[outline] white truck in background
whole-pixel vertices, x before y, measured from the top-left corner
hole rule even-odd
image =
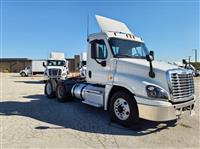
[[[56,96],[58,101],[63,102],[71,100],[74,98],[80,99],[82,103],[97,107],[102,107],[106,110],[110,111],[111,118],[118,123],[126,126],[130,126],[138,122],[139,118],[142,118],[154,121],[168,121],[177,119],[180,116],[186,113],[193,113],[195,103],[194,84],[192,71],[162,62],[154,61],[154,52],[148,50],[143,40],[132,33],[124,23],[100,16],[96,16],[99,25],[101,29],[100,33],[92,34],[88,36],[88,41],[86,79],[80,79],[80,77],[74,77],[63,80],[50,79],[46,82],[45,89],[45,93],[47,97],[52,98]]]
[[[87,66],[86,68],[87,58],[87,53],[86,52],[82,52],[80,56],[80,65],[79,66],[80,70],[79,73],[80,71],[80,76],[81,78],[85,78],[86,76],[86,72]]]
[[[195,68],[192,64],[184,59],[183,58],[182,62],[178,61],[179,62],[173,62],[172,64],[176,65],[183,68],[190,70],[193,72],[193,76],[195,77],[200,76],[200,71]]]
[[[31,63],[32,64],[26,67],[22,70],[19,72],[22,77],[34,75],[39,74],[44,74],[45,68],[43,65],[44,62],[46,62],[46,60],[32,60]]]
[[[51,78],[60,79],[66,79],[68,72],[69,74],[68,62],[65,58],[64,53],[60,52],[51,52],[48,59],[47,58],[47,63],[45,63],[42,65],[46,68],[44,74],[44,80],[47,80]]]

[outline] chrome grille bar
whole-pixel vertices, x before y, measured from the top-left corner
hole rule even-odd
[[[184,69],[172,70],[168,72],[169,74],[169,85],[171,89],[171,95],[173,102],[178,102],[187,100],[194,97],[194,83],[193,76],[191,72]]]
[[[61,76],[61,70],[59,69],[49,69],[49,76],[52,77],[57,77]]]

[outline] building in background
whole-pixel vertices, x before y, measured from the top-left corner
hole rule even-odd
[[[31,61],[33,60],[26,58],[0,58],[0,72],[10,72],[19,73],[19,71],[23,69],[27,66],[31,65]],[[75,55],[74,58],[66,58],[66,59],[68,62],[69,68],[69,72],[78,72],[79,70],[80,57],[79,55]]]
[[[31,65],[31,60],[26,58],[1,58],[0,61],[0,72],[18,72],[26,67],[26,66]]]

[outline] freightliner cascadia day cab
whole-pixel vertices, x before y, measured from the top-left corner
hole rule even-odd
[[[31,65],[26,67],[22,70],[19,72],[22,77],[34,75],[39,74],[44,74],[45,68],[43,65],[44,62],[46,62],[46,60],[32,60],[31,63]]]
[[[68,72],[69,74],[68,65],[68,61],[66,61],[64,54],[65,53],[59,52],[51,52],[48,59],[47,58],[47,63],[45,64],[43,64],[46,69],[45,70],[44,76],[44,80],[47,80],[51,78],[60,79],[66,79]]]
[[[53,79],[50,80],[46,83],[45,90],[46,95],[51,98],[57,96],[58,101],[63,102],[71,100],[74,98],[80,99],[82,103],[97,107],[102,107],[106,110],[110,111],[111,118],[116,122],[123,125],[128,126],[138,122],[139,118],[142,118],[154,121],[168,121],[177,119],[180,115],[188,113],[192,114],[194,110],[195,99],[194,88],[194,84],[192,72],[189,70],[165,63],[164,62],[154,61],[154,56],[153,52],[148,50],[143,40],[132,33],[124,23],[111,19],[100,16],[96,16],[97,21],[101,29],[100,33],[93,34],[89,35],[88,40],[87,62],[86,66],[87,70],[85,79],[81,79],[77,77],[67,79],[62,81]]]

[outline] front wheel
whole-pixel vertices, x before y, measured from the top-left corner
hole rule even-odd
[[[25,72],[22,72],[21,75],[23,77],[27,76],[26,75]]]
[[[139,116],[138,111],[137,104],[132,94],[129,93],[125,91],[120,91],[115,93],[114,93],[112,97],[111,98],[110,107],[110,111],[112,120],[113,120],[118,123],[125,126],[131,126],[135,124],[139,121]]]
[[[48,98],[54,98],[55,96],[55,92],[53,90],[53,85],[51,81],[50,80],[46,82],[45,87],[45,94],[46,94]]]

